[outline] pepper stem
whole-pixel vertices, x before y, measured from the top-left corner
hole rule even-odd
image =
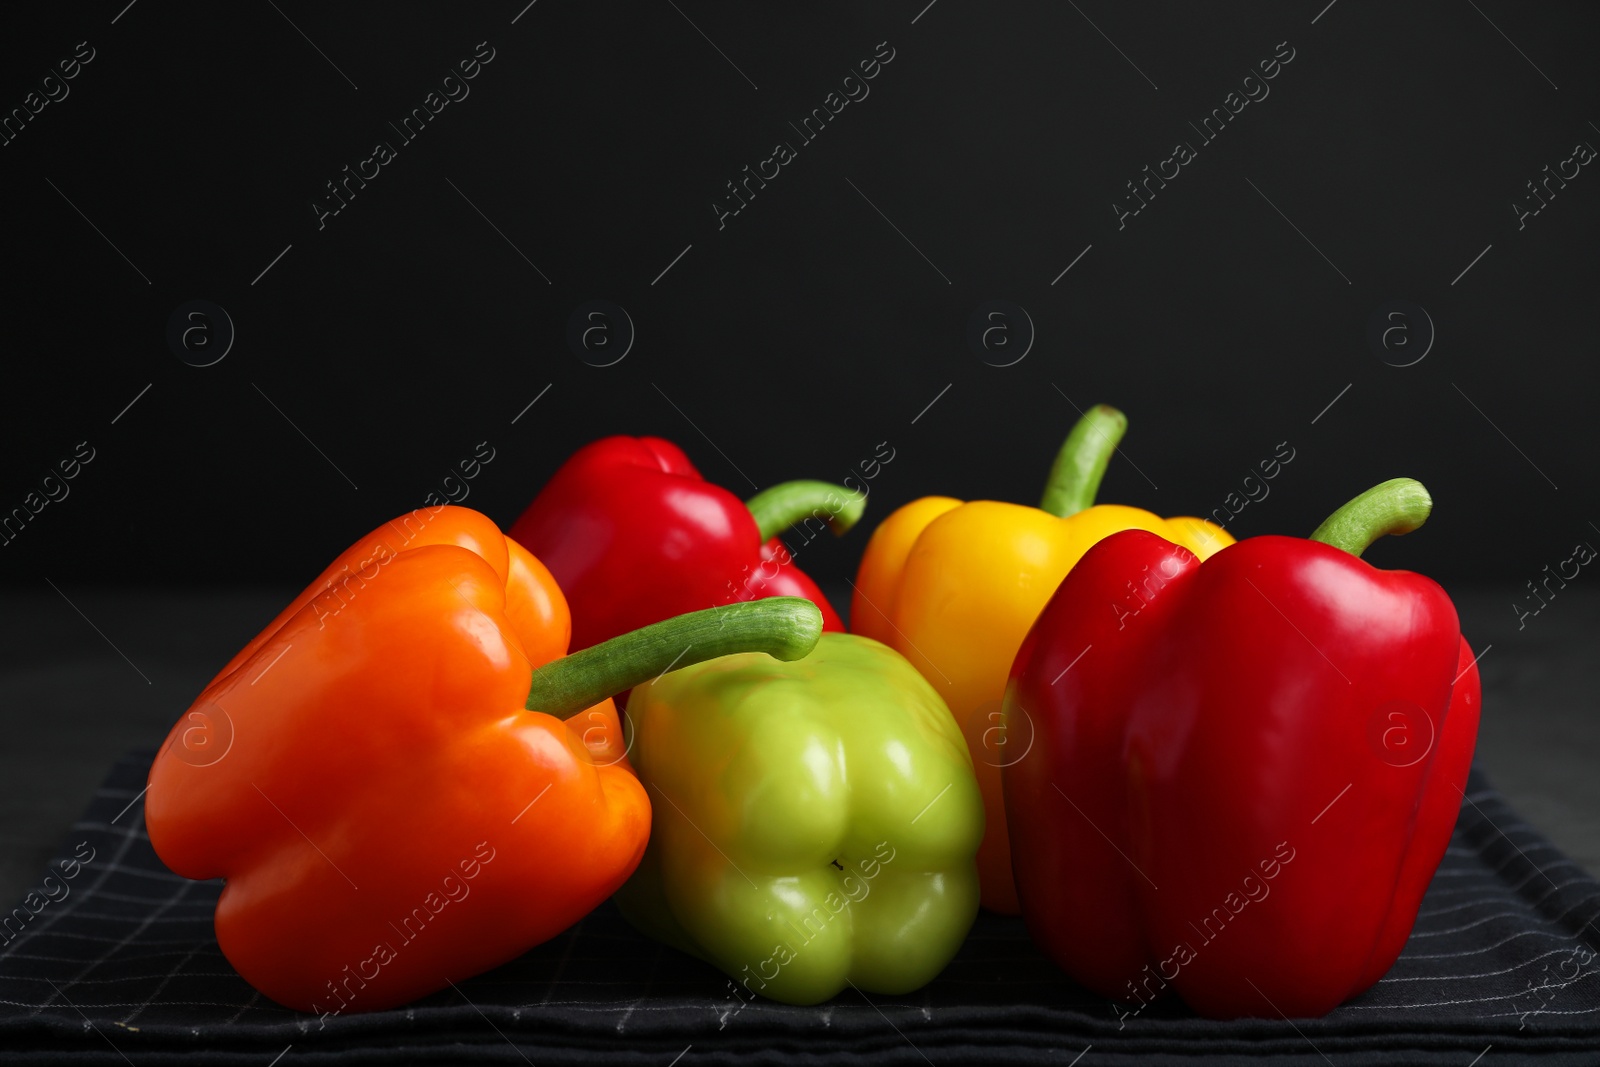
[[[1041,504],[1043,510],[1058,517],[1068,517],[1092,506],[1111,457],[1127,428],[1127,417],[1115,408],[1102,404],[1092,408],[1075,424],[1059,450],[1051,469]]]
[[[1381,536],[1406,534],[1422,526],[1431,513],[1432,498],[1421,482],[1408,478],[1395,478],[1365,491],[1335,511],[1312,533],[1310,539],[1331,545],[1358,557]]]
[[[573,714],[672,670],[725,655],[743,652],[763,652],[785,661],[803,658],[814,648],[822,632],[822,616],[814,602],[798,597],[775,597],[695,611],[632,631],[549,663],[535,670],[525,708],[560,716]]]
[[[758,493],[747,501],[746,505],[757,522],[763,544],[781,532],[810,518],[823,517],[835,535],[842,535],[852,528],[865,512],[866,496],[835,484],[814,480],[795,480],[778,484]]]

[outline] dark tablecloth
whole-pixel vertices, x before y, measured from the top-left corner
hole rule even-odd
[[[1414,933],[1397,965],[1375,988],[1320,1020],[1198,1020],[1175,1001],[1161,1002],[1122,1022],[1110,1003],[1075,986],[1032,946],[1020,920],[983,914],[958,957],[934,983],[912,996],[871,998],[852,991],[825,1005],[804,1008],[741,999],[718,971],[639,936],[608,903],[565,934],[498,969],[403,1009],[320,1019],[269,1003],[232,972],[215,943],[210,919],[221,882],[189,882],[164,870],[144,834],[141,793],[151,754],[135,752],[117,763],[62,849],[61,861],[93,853],[58,900],[31,899],[39,913],[0,937],[0,1045],[7,1063],[173,1063],[416,1062],[595,1063],[693,1067],[709,1063],[932,1063],[1180,1064],[1247,1061],[1292,1064],[1600,1064],[1600,932],[1590,923],[1600,912],[1600,885],[1516,816],[1480,774],[1474,773],[1451,846],[1424,901]]]

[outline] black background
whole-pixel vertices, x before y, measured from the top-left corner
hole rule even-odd
[[[658,433],[682,443],[707,476],[741,494],[792,476],[842,479],[887,441],[895,457],[874,479],[867,525],[928,492],[1033,502],[1075,406],[1113,402],[1133,423],[1101,496],[1170,514],[1210,512],[1285,440],[1297,457],[1230,528],[1303,534],[1351,494],[1395,474],[1422,478],[1437,498],[1429,528],[1368,558],[1445,578],[1533,579],[1597,534],[1593,454],[1595,242],[1600,180],[1589,166],[1519,231],[1512,203],[1581,141],[1598,145],[1594,5],[1237,3],[1222,5],[887,3],[870,5],[638,4],[178,4],[114,2],[10,10],[0,47],[0,108],[11,109],[85,39],[96,56],[0,155],[7,271],[1,512],[21,505],[42,475],[86,439],[96,459],[4,549],[0,581],[31,589],[99,583],[303,583],[359,534],[422,502],[482,440],[496,450],[464,501],[507,525],[572,449],[603,433]],[[586,366],[564,341],[570,313],[592,298],[626,307],[638,339],[616,366]],[[1026,307],[1038,337],[1021,363],[995,368],[968,350],[968,316],[993,298]],[[1399,298],[1426,308],[1438,340],[1416,366],[1386,366],[1365,339],[1372,311]],[[191,298],[225,307],[238,333],[226,359],[189,367],[166,344],[168,317]],[[409,146],[389,129],[482,41],[495,57]],[[885,40],[895,56],[812,144],[790,129]],[[1209,146],[1190,130],[1282,42],[1295,57]],[[398,157],[320,230],[311,203],[383,139]],[[799,157],[720,230],[711,204],[783,140]],[[1184,139],[1200,151],[1121,231],[1112,203]],[[863,532],[801,560],[824,580],[852,573]]]

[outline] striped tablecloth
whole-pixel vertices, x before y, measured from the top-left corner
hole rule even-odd
[[[814,1008],[744,1000],[718,971],[639,936],[608,903],[571,930],[512,963],[403,1009],[322,1020],[269,1003],[232,972],[214,940],[210,918],[221,883],[186,881],[163,869],[144,834],[141,793],[151,754],[135,752],[117,763],[39,886],[26,924],[14,920],[0,934],[0,1057],[5,1063],[228,1064],[461,1062],[642,1064],[651,1067],[802,1062],[1144,1064],[1257,1061],[1290,1064],[1600,1064],[1600,933],[1590,923],[1600,912],[1600,885],[1518,818],[1479,774],[1472,780],[1451,847],[1424,902],[1414,934],[1398,964],[1375,988],[1320,1020],[1200,1021],[1175,1001],[1161,1002],[1120,1023],[1112,1004],[1077,987],[1032,946],[1020,920],[982,915],[960,955],[934,983],[912,996],[867,998],[853,992]]]

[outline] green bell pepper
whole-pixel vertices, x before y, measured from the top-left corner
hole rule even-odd
[[[731,655],[679,669],[633,689],[627,711],[633,730],[631,760],[652,797],[654,824],[646,855],[616,898],[625,916],[643,932],[719,967],[751,991],[787,1003],[810,1004],[830,999],[850,984],[867,993],[902,994],[923,986],[941,971],[958,949],[976,916],[980,896],[975,856],[984,831],[984,807],[963,736],[939,695],[902,656],[874,640],[826,632],[808,657],[785,663],[761,653]]]

